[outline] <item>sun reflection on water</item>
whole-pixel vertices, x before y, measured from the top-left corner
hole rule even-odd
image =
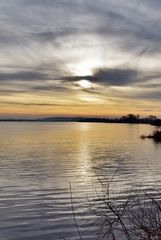
[[[79,141],[78,156],[79,162],[78,169],[77,169],[80,179],[83,179],[83,183],[84,182],[89,178],[89,174],[91,166],[91,156],[89,148],[89,140],[90,124],[86,123],[84,123],[79,125],[80,131],[80,137]]]

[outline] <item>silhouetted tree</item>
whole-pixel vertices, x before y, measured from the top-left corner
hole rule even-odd
[[[138,115],[132,114],[128,114],[128,115],[121,117],[121,119],[120,120],[124,122],[134,123],[138,122],[140,116],[137,114]]]
[[[154,115],[149,115],[148,119],[149,119],[150,122],[156,121],[157,119],[158,118]]]

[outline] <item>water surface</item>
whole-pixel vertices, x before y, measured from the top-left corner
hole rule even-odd
[[[38,240],[69,239],[78,239],[77,230],[74,223],[71,206],[70,182],[72,186],[72,193],[75,209],[84,214],[84,219],[80,218],[80,222],[84,222],[84,226],[87,226],[84,220],[91,217],[84,207],[88,196],[93,194],[93,188],[97,188],[97,184],[98,176],[104,174],[107,176],[114,174],[117,183],[116,190],[120,193],[126,193],[127,189],[139,187],[141,184],[143,189],[147,189],[155,184],[159,184],[161,169],[161,145],[156,143],[151,139],[140,140],[140,135],[145,134],[149,134],[153,131],[153,127],[148,125],[108,124],[100,123],[0,123],[0,131],[1,135],[0,142],[0,239],[5,240],[25,240],[29,239]],[[81,229],[84,239],[95,239],[92,235],[93,229],[88,229],[82,227]]]

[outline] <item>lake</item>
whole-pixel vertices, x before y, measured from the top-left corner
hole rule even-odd
[[[154,127],[148,125],[92,123],[31,123],[0,122],[0,129],[1,136],[0,141],[0,239],[5,240],[32,240],[79,239],[78,232],[74,221],[72,207],[79,213],[77,218],[78,224],[81,223],[80,230],[84,239],[95,239],[94,235],[97,230],[96,226],[90,228],[89,224],[87,220],[93,217],[88,209],[88,198],[94,199],[95,191],[99,186],[98,180],[99,176],[114,177],[115,184],[115,191],[119,193],[120,197],[125,195],[129,189],[142,188],[147,190],[160,182],[161,176],[161,144],[157,144],[151,139],[141,140],[140,135],[147,135],[153,132]]]

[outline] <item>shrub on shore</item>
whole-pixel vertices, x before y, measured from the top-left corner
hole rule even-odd
[[[144,136],[143,134],[141,137],[142,139],[149,138],[153,139],[157,142],[161,142],[161,130],[155,130],[152,135]]]
[[[98,229],[93,239],[106,240],[161,240],[161,194],[158,190],[150,189],[145,193],[144,190],[138,191],[129,191],[124,197],[114,196],[111,187],[111,182],[109,183],[101,179],[100,182],[100,190],[95,199],[95,201],[91,200],[92,201],[88,200],[89,208],[93,215],[91,226],[94,226]],[[81,236],[81,232],[79,232],[81,240],[85,239]]]

